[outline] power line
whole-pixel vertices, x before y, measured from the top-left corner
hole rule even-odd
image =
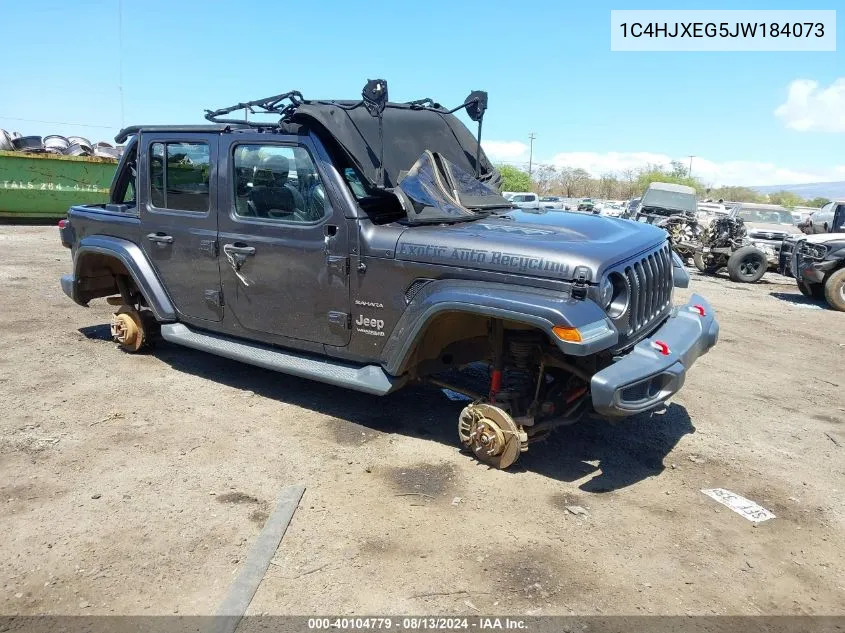
[[[20,121],[24,122],[41,123],[72,126],[113,130],[115,126],[107,126],[72,122],[43,120],[15,117],[11,117],[0,115],[0,120]]]

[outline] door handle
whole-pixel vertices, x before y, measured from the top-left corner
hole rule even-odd
[[[237,244],[225,244],[223,248],[226,254],[251,255],[255,255],[256,249],[250,246]]]
[[[146,236],[148,240],[156,243],[165,244],[170,244],[174,241],[172,236],[161,233],[151,233]]]

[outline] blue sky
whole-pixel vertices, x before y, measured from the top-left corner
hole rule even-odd
[[[28,134],[80,134],[95,139],[110,139],[121,123],[119,80],[122,65],[125,124],[202,122],[202,110],[298,88],[308,98],[356,98],[367,78],[386,77],[393,101],[431,97],[445,104],[458,104],[472,88],[488,90],[491,99],[484,127],[488,153],[501,160],[522,162],[529,132],[535,131],[534,162],[581,165],[596,173],[694,154],[693,171],[716,183],[767,184],[845,178],[845,44],[841,28],[835,53],[640,53],[610,52],[610,9],[733,9],[730,4],[563,2],[467,2],[432,0],[413,2],[216,2],[185,0],[123,0],[122,48],[118,34],[118,0],[0,0],[7,33],[27,34],[27,43],[11,36],[0,39],[4,73],[0,88],[0,127]],[[798,9],[799,2],[743,3],[745,9]],[[793,85],[793,97],[782,116],[774,115],[796,80],[813,81]],[[836,2],[821,0],[813,9],[836,9]],[[23,121],[17,119],[75,123],[101,127]]]

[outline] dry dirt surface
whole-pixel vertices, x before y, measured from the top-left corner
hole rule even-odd
[[[676,292],[676,300],[698,291],[711,301],[721,322],[721,342],[691,370],[683,390],[665,410],[616,423],[591,421],[562,430],[529,450],[510,471],[490,470],[456,448],[458,404],[434,389],[411,388],[381,399],[269,372],[164,343],[144,355],[123,354],[109,339],[110,307],[100,299],[87,309],[74,305],[60,290],[58,277],[70,270],[70,253],[61,247],[55,227],[4,226],[0,236],[0,614],[210,614],[219,606],[283,486],[301,482],[307,489],[248,613],[297,614],[845,614],[845,365],[845,316],[802,298],[792,281],[769,272],[762,283],[747,286],[694,274],[690,289]],[[701,493],[706,488],[725,488],[757,502],[777,517],[756,525]]]

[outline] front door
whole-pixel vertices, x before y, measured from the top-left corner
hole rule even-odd
[[[340,206],[332,203],[325,186],[324,152],[307,138],[278,136],[269,139],[267,134],[239,133],[222,137],[220,170],[219,259],[227,324],[230,330],[244,330],[267,335],[340,346],[346,345],[350,339],[347,226]]]
[[[209,321],[220,321],[223,315],[220,300],[220,276],[216,253],[217,213],[216,169],[218,136],[214,134],[191,134],[186,136],[175,133],[143,133],[139,141],[139,197],[143,249],[163,283],[180,316]]]

